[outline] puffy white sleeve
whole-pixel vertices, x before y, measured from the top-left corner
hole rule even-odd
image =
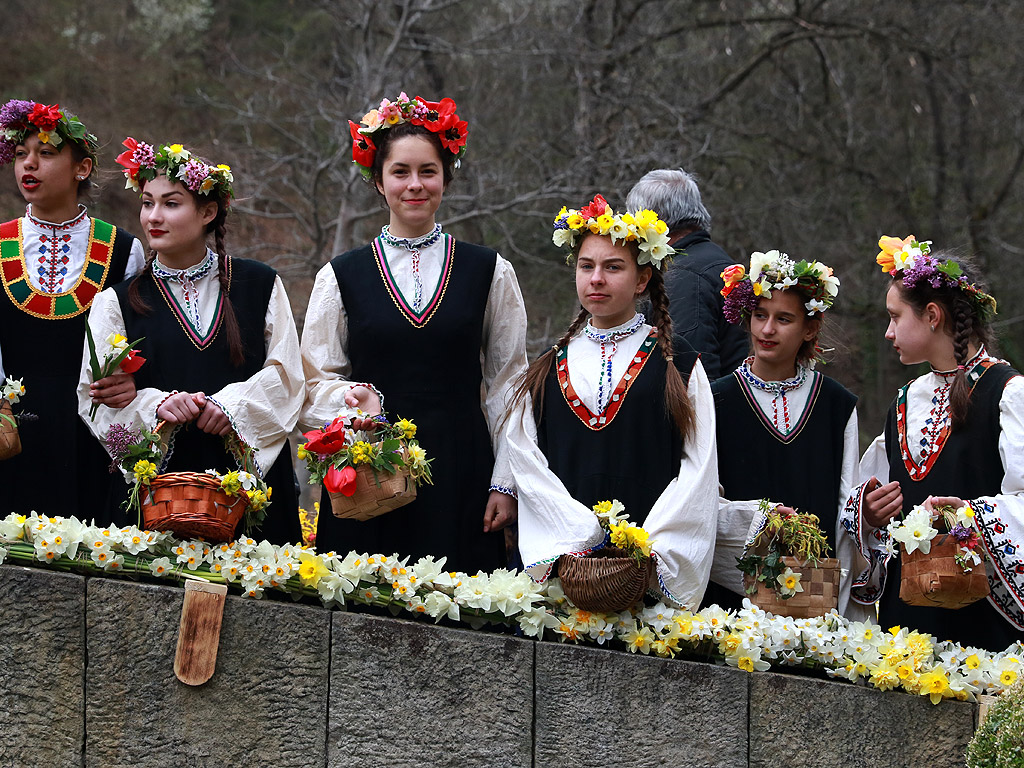
[[[1024,629],[1024,377],[1016,376],[1007,382],[999,402],[999,427],[998,450],[1004,472],[999,494],[968,500],[975,513],[975,522],[990,560],[988,567],[999,579],[990,581],[992,588],[991,598],[1005,615],[1020,629]]]
[[[709,579],[716,540],[718,504],[718,473],[716,439],[716,418],[711,388],[701,362],[696,360],[686,389],[695,417],[694,433],[685,441],[684,454],[677,477],[671,481],[654,504],[643,526],[648,531],[654,552],[657,556],[657,578],[661,593],[676,605],[696,610],[702,598]]]
[[[863,518],[864,495],[869,481],[874,477],[883,485],[889,482],[889,468],[884,433],[877,436],[869,445],[861,457],[856,473],[856,480],[840,510],[839,527],[837,531],[841,552],[848,553],[852,552],[851,546],[856,549],[856,556],[850,555],[851,570],[848,592],[848,613],[852,616],[856,606],[872,606],[884,590],[888,562],[891,556],[887,531],[869,526]],[[847,593],[844,587],[840,594]]]
[[[126,266],[125,275],[125,279],[129,279],[137,275],[142,272],[145,265],[146,255],[144,247],[141,241],[137,237],[133,241]]]
[[[526,368],[526,310],[515,271],[509,262],[498,255],[484,316],[483,327],[482,367],[484,390],[483,408],[490,431],[495,458],[490,488],[508,493],[514,492],[516,485],[510,462],[508,449],[502,428],[512,389]]]
[[[358,383],[350,381],[351,363],[347,351],[349,337],[346,312],[333,268],[329,262],[318,271],[310,298],[301,343],[301,359],[306,388],[304,401],[299,420],[300,427],[304,430],[321,428],[340,414],[354,415],[354,410],[345,403],[345,395]]]
[[[83,357],[78,389],[78,411],[80,416],[99,441],[104,441],[111,426],[116,423],[150,429],[156,425],[156,408],[171,392],[153,388],[145,388],[138,391],[134,400],[126,408],[114,409],[104,405],[100,405],[93,420],[88,417],[93,402],[89,394],[92,380],[88,342],[87,338],[83,344]],[[112,289],[105,289],[94,298],[88,316],[88,323],[97,347],[97,354],[102,359],[105,340],[114,333],[126,336],[126,329],[117,297]]]
[[[841,571],[840,592],[838,602],[838,609],[841,614],[853,620],[863,621],[874,617],[874,613],[858,602],[850,600],[850,594],[855,575],[861,573],[868,566],[869,561],[861,552],[857,542],[846,531],[844,523],[844,515],[847,504],[859,475],[858,455],[859,451],[859,430],[857,409],[854,408],[844,430],[842,463],[839,496],[837,500],[837,513],[834,537],[836,544],[835,557],[839,560]],[[886,477],[888,472],[886,463]]]
[[[234,427],[243,440],[256,449],[255,458],[262,471],[266,472],[277,458],[288,436],[295,427],[303,400],[304,391],[298,337],[289,301],[279,275],[275,280],[266,315],[264,336],[266,357],[262,368],[247,379],[229,384],[220,391],[206,394],[227,413]]]

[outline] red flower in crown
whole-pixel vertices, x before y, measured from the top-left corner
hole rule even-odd
[[[602,195],[598,194],[594,197],[592,202],[580,210],[580,215],[586,222],[592,218],[597,218],[604,214],[609,205]]]
[[[468,133],[468,122],[459,119],[457,114],[452,113],[439,120],[439,128],[438,135],[444,147],[454,155],[458,156],[465,145]]]
[[[359,132],[359,125],[349,120],[350,134],[353,141],[352,153],[353,159],[358,165],[368,168],[372,167],[376,152],[376,148],[370,137]]]
[[[421,117],[415,117],[410,121],[414,124],[421,125],[433,132],[437,133],[441,132],[443,123],[449,115],[454,115],[456,110],[456,104],[451,98],[445,97],[439,102],[431,102],[419,97],[416,99],[421,102],[428,110],[427,114]]]
[[[62,116],[59,105],[44,105],[37,102],[27,117],[28,122],[40,129],[47,132],[54,130]]]
[[[126,169],[126,175],[133,179],[136,179],[140,166],[133,158],[138,146],[137,142],[133,137],[128,137],[123,141],[123,145],[128,149],[116,157],[116,162]]]

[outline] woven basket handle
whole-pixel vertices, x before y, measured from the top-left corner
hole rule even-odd
[[[244,441],[232,423],[230,432],[222,437],[225,448],[235,459],[239,470],[248,472],[262,478],[263,474],[256,463],[254,456],[255,450]],[[165,420],[160,420],[153,431],[161,437],[162,441],[166,446],[164,450],[165,457],[170,448],[172,438],[176,430],[184,425],[170,423]]]

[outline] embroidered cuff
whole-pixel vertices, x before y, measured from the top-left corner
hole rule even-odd
[[[500,485],[496,484],[492,484],[489,489],[491,491],[497,491],[506,495],[510,496],[514,499],[518,500],[518,495],[515,488]]]

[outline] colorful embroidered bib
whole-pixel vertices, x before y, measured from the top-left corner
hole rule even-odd
[[[413,327],[422,328],[428,323],[442,301],[452,272],[455,239],[448,235],[444,235],[445,241],[445,260],[437,287],[431,299],[419,313],[415,311],[402,294],[396,281],[390,271],[380,238],[374,239],[372,246],[377,262],[379,272],[395,305]]]
[[[84,268],[76,284],[67,292],[55,294],[46,293],[38,290],[29,282],[23,247],[22,222],[20,218],[0,225],[0,272],[5,290],[14,305],[31,316],[43,319],[60,320],[74,317],[87,310],[96,294],[104,288],[109,269],[116,229],[112,224],[92,218]]]

